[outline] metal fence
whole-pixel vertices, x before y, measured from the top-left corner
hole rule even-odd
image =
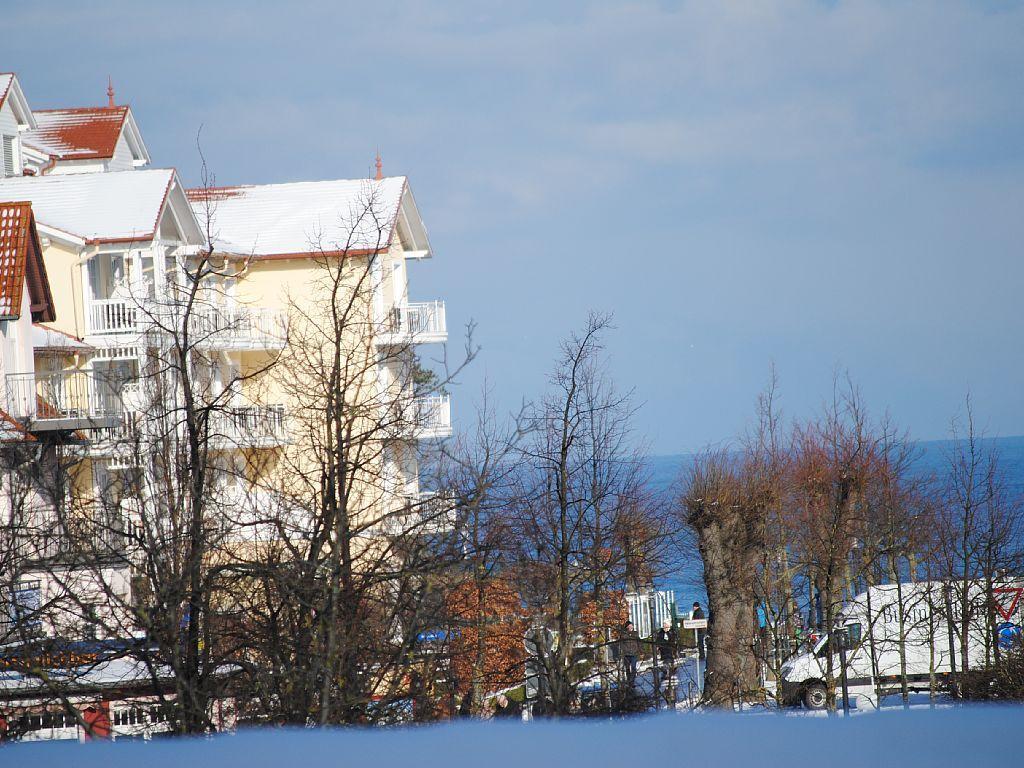
[[[653,601],[653,626],[658,628],[665,619],[675,620],[675,601],[674,590],[659,590],[659,591],[640,593],[629,593],[625,595],[629,611],[629,616],[636,630],[641,638],[649,638],[652,634],[652,599]]]
[[[121,401],[114,382],[98,372],[89,370],[68,370],[48,373],[16,373],[6,375],[7,410],[11,415],[36,421],[73,418],[84,419],[100,419],[118,415],[121,411]]]

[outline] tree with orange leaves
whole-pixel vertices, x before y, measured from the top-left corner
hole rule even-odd
[[[521,600],[517,591],[507,580],[498,577],[480,582],[468,579],[457,584],[448,594],[446,602],[452,628],[450,647],[450,661],[452,674],[459,694],[473,692],[472,700],[477,713],[482,710],[485,695],[490,692],[515,685],[522,681],[525,650],[523,643],[526,623],[522,616]]]

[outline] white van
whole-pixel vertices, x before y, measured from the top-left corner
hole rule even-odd
[[[846,629],[850,639],[846,662],[849,693],[878,706],[878,689],[883,695],[901,691],[901,659],[905,660],[907,684],[910,690],[928,690],[933,674],[941,685],[951,672],[951,650],[955,669],[961,669],[961,651],[959,638],[951,637],[946,620],[947,588],[955,627],[960,615],[964,581],[890,584],[873,587],[844,607],[837,618],[836,629]],[[829,647],[828,636],[820,638],[812,647],[804,647],[782,665],[780,682],[783,702],[789,705],[803,705],[810,709],[820,709],[826,706],[827,654],[832,653],[833,675],[838,691],[840,675],[839,652]],[[968,642],[969,668],[978,668],[992,658],[998,638],[988,638],[986,627],[986,591],[982,582],[965,582],[971,621]],[[1021,593],[1024,580],[1001,581],[992,592],[1004,638],[1020,636],[1022,618]]]

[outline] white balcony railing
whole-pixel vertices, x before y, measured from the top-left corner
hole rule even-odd
[[[87,301],[86,321],[88,334],[105,334],[136,333],[140,331],[138,303],[133,299],[103,299]]]
[[[0,531],[14,547],[20,557],[30,560],[57,559],[67,557],[80,556],[85,553],[103,556],[123,556],[129,548],[132,541],[138,541],[136,529],[128,517],[113,511],[109,513],[100,513],[96,519],[85,517],[59,520],[53,515],[40,526],[4,526]]]
[[[433,301],[401,304],[393,307],[386,320],[382,332],[379,336],[379,342],[384,345],[389,345],[443,342],[447,340],[445,305],[443,301]]]
[[[413,426],[415,437],[419,439],[432,439],[448,437],[452,434],[450,395],[434,395],[416,397],[414,401]]]
[[[212,349],[271,349],[283,347],[287,337],[287,314],[282,311],[259,307],[250,307],[234,303],[221,305],[202,305],[194,307],[189,317],[188,329],[196,344]],[[174,306],[146,308],[137,300],[129,298],[92,300],[87,305],[87,333],[93,335],[128,334],[139,336],[146,334],[168,335],[173,329],[183,328],[183,309]]]
[[[218,448],[271,447],[282,445],[288,442],[287,420],[284,406],[278,405],[269,406],[247,406],[230,408],[210,413],[209,435],[213,446]]]
[[[235,305],[204,307],[194,310],[190,319],[189,329],[197,344],[217,349],[282,348],[287,337],[287,316],[285,312],[259,307]],[[165,327],[181,327],[180,320],[174,324],[162,323]]]
[[[91,370],[71,370],[49,373],[28,373],[10,374],[6,376],[6,410],[13,416],[31,423],[35,429],[78,429],[111,426],[117,422],[122,411],[121,400],[115,387],[103,375]]]

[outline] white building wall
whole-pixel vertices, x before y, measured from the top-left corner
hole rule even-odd
[[[26,283],[23,289],[21,317],[16,320],[0,321],[0,336],[2,336],[2,371],[0,371],[0,383],[4,409],[10,411],[12,405],[8,402],[10,393],[6,377],[11,374],[34,373],[34,361],[32,341],[31,300]],[[11,414],[17,416],[25,414]]]
[[[15,137],[14,145],[15,149],[14,172],[15,177],[21,175],[21,164],[20,140],[18,123],[11,105],[10,100],[5,100],[0,110],[0,135]],[[0,177],[4,177],[3,163],[0,161]],[[0,160],[2,160],[3,149],[3,145],[0,143]]]
[[[113,156],[107,164],[106,171],[115,171],[130,170],[134,169],[133,158],[123,131],[122,131],[117,142]]]
[[[66,175],[88,173],[99,173],[104,171],[107,166],[107,160],[64,160],[56,163],[52,169],[47,172],[47,175]]]

